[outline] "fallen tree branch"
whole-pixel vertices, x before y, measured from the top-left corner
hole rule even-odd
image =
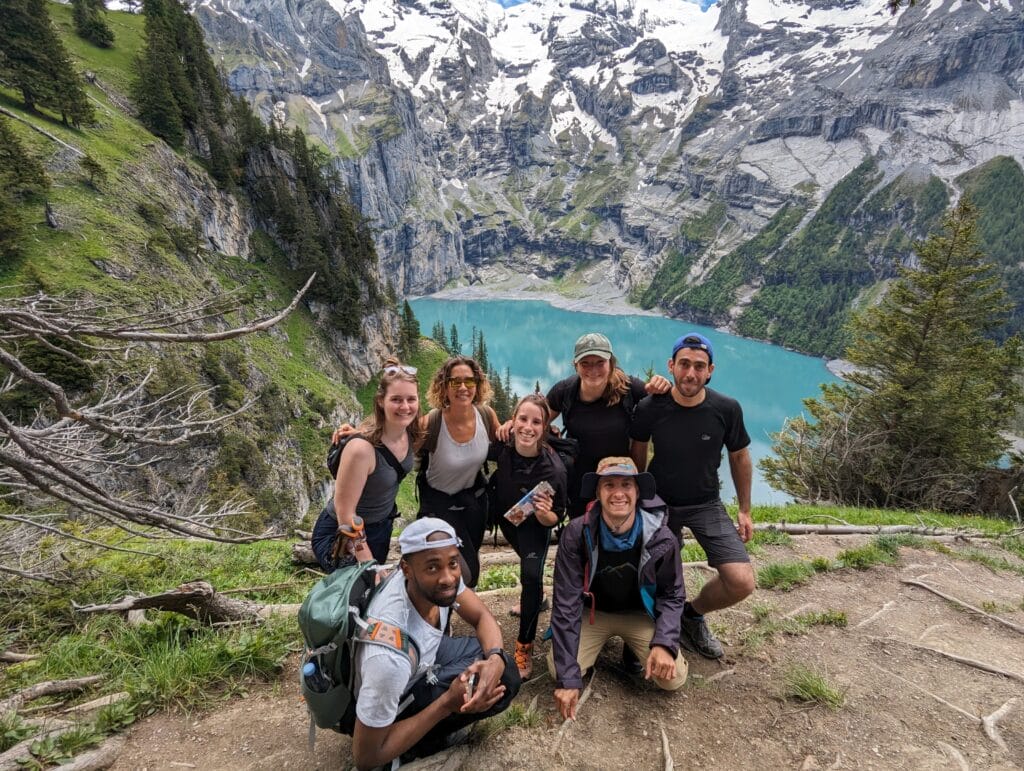
[[[782,522],[778,523],[757,523],[753,526],[756,531],[780,532],[795,535],[820,534],[820,535],[891,534],[905,533],[926,536],[948,536],[974,538],[995,538],[978,531],[967,531],[944,528],[914,525],[838,525],[792,524]]]
[[[37,742],[49,738],[55,738],[60,735],[75,730],[75,725],[62,721],[62,723],[43,730],[39,733],[22,741],[0,754],[0,771],[22,771],[26,766],[20,761],[25,761],[31,758],[31,748]]]
[[[179,613],[207,624],[240,621],[262,621],[261,611],[265,606],[259,603],[225,597],[217,593],[207,581],[194,581],[180,585],[175,589],[159,594],[141,597],[127,596],[113,603],[84,606],[71,603],[75,610],[84,613],[109,612],[125,612],[138,609],[157,609]]]
[[[890,643],[898,643],[905,646],[932,653],[980,670],[1024,683],[1024,675],[997,667],[988,663],[954,654],[935,648],[895,638],[869,636],[870,640],[883,644]]]
[[[126,744],[125,737],[118,735],[113,735],[96,748],[76,756],[68,763],[60,766],[61,771],[101,771],[110,767],[116,762]]]
[[[82,704],[74,705],[63,710],[60,714],[77,715],[84,715],[102,708],[128,700],[131,695],[127,692],[117,692],[119,693],[109,694]]]
[[[11,663],[16,663],[35,660],[39,658],[38,654],[29,654],[19,653],[12,651],[4,651],[0,653],[0,662]]]
[[[1011,629],[1019,634],[1024,635],[1024,627],[985,611],[957,598],[947,594],[936,588],[928,584],[921,581],[910,579],[901,579],[901,583],[922,588],[950,602],[996,622]]]
[[[290,581],[264,585],[221,590],[220,593],[225,595],[230,594],[251,593],[274,590],[299,585],[300,582]]]
[[[1008,752],[1008,748],[1001,736],[998,730],[998,722],[1010,712],[1015,707],[1018,702],[1017,697],[1013,697],[994,712],[982,719],[983,728],[987,736],[999,746],[1003,750]]]
[[[19,691],[0,702],[0,717],[11,711],[16,712],[24,703],[45,696],[83,690],[87,687],[103,680],[104,675],[92,675],[79,678],[65,680],[45,681],[36,684]]]

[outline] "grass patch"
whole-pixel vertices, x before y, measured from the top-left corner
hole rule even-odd
[[[816,506],[800,504],[790,504],[778,506],[755,506],[752,510],[752,517],[755,522],[768,523],[780,522],[818,524],[829,523],[838,524],[837,520],[853,525],[894,525],[933,526],[943,528],[977,530],[987,534],[998,534],[1009,533],[1013,528],[1013,523],[1008,520],[988,517],[899,510]],[[735,516],[735,507],[731,507],[731,513]]]
[[[502,732],[515,728],[535,729],[541,725],[543,716],[536,706],[536,699],[531,704],[525,705],[518,703],[513,703],[502,713],[484,721],[479,725],[478,732],[482,741]]]
[[[827,572],[834,569],[834,564],[828,558],[819,556],[812,559],[810,563],[811,567],[815,573]]]
[[[839,565],[846,568],[851,568],[859,570],[865,570],[880,564],[891,565],[898,562],[898,546],[887,545],[883,549],[876,541],[865,545],[845,550],[839,553],[836,558]]]
[[[829,610],[818,612],[810,612],[796,615],[794,619],[799,624],[808,628],[816,626],[832,626],[842,628],[848,626],[848,619],[845,611]]]
[[[842,628],[848,625],[846,612],[831,609],[819,612],[808,612],[789,617],[775,619],[771,618],[777,609],[767,602],[753,606],[753,614],[757,623],[743,632],[740,637],[742,645],[748,650],[756,650],[771,640],[776,634],[801,635],[807,634],[814,626],[830,626]]]
[[[788,591],[799,585],[807,583],[816,570],[807,562],[801,561],[799,562],[782,562],[765,565],[757,570],[757,584],[760,589],[777,589],[781,591]]]
[[[978,548],[969,548],[964,550],[955,552],[955,556],[983,565],[991,570],[995,572],[1004,571],[1010,572],[1020,576],[1024,576],[1024,565],[1012,561],[1002,556],[996,556]]]
[[[845,689],[840,689],[830,683],[825,675],[817,670],[804,665],[795,665],[784,674],[784,695],[788,698],[792,698],[807,703],[821,704],[835,711],[845,704]]]
[[[515,587],[519,581],[519,565],[497,565],[486,570],[482,575],[476,588],[477,591],[484,591],[494,589]]]

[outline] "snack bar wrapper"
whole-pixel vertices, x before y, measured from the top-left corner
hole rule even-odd
[[[535,510],[534,497],[539,493],[545,493],[549,495],[553,495],[554,491],[551,485],[546,481],[542,481],[526,494],[504,514],[505,518],[516,526],[520,525],[526,518],[534,514]]]

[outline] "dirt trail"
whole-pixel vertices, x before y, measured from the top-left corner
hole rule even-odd
[[[536,694],[544,718],[537,728],[511,728],[474,743],[445,768],[500,769],[663,769],[661,732],[664,728],[676,768],[747,769],[781,768],[808,769],[1012,769],[1024,767],[1024,684],[903,644],[910,642],[985,662],[1024,676],[1024,636],[985,618],[957,608],[925,590],[900,583],[903,578],[921,578],[937,588],[1019,624],[1024,624],[1024,577],[1005,571],[996,573],[979,563],[926,550],[903,549],[898,566],[822,574],[790,592],[760,590],[739,606],[711,617],[728,648],[725,662],[712,662],[689,655],[691,677],[684,690],[666,695],[643,684],[635,684],[609,666],[618,658],[618,645],[609,646],[599,664],[592,696],[554,756],[552,750],[559,723],[551,697],[551,680],[538,676],[524,686],[518,699],[526,705]],[[349,765],[349,738],[320,730],[314,752],[307,749],[307,721],[297,687],[296,660],[292,660],[282,678],[212,712],[194,715],[160,714],[139,723],[128,733],[128,746],[114,769],[339,769]],[[777,634],[759,646],[741,644],[767,603],[774,607],[768,619],[778,619],[793,611],[834,610],[847,613],[848,627],[813,627],[806,635]],[[834,711],[781,698],[784,672],[796,663],[816,666],[845,691],[846,705]],[[793,539],[792,546],[765,547],[759,563],[814,556],[829,556],[870,539],[811,536]],[[987,716],[1016,696],[1016,707],[998,723],[1006,751],[986,736],[980,724],[953,708],[979,716]],[[517,627],[507,613],[513,598],[489,598],[510,646]],[[538,643],[536,668],[542,672],[546,645]],[[732,670],[731,674],[709,682],[711,676]]]

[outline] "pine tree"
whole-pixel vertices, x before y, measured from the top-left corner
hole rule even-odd
[[[82,123],[93,120],[94,114],[85,94],[82,80],[75,71],[68,53],[52,25],[44,0],[8,0],[0,16],[0,76],[21,92],[23,101],[29,110],[35,110],[38,105],[60,112],[65,123],[69,121],[77,127]]]
[[[114,38],[112,31],[104,18],[105,6],[104,0],[72,0],[73,18],[76,33],[82,38],[99,47],[108,48],[112,46]]]
[[[449,342],[445,332],[443,321],[437,320],[432,328],[431,335],[431,339],[439,345],[443,350],[447,351]]]
[[[1010,306],[990,263],[976,246],[974,209],[964,198],[944,221],[944,231],[917,245],[918,267],[903,270],[880,304],[855,317],[847,358],[858,367],[847,383],[822,386],[822,397],[805,401],[812,420],[794,419],[775,438],[775,457],[761,462],[769,482],[799,498],[824,498],[848,504],[968,510],[978,501],[979,481],[1007,449],[1003,434],[1022,398],[1014,376],[1024,362],[1020,340],[1013,336],[1000,346],[991,336],[1004,322]]]
[[[40,162],[28,153],[6,119],[0,115],[0,264],[8,264],[21,254],[22,230],[25,223],[21,203],[41,198],[50,185]]]
[[[404,300],[400,316],[400,344],[403,359],[408,360],[417,352],[419,343],[420,333],[420,326],[408,302]]]
[[[450,329],[450,336],[448,349],[452,356],[459,356],[462,352],[456,325],[453,323]]]

